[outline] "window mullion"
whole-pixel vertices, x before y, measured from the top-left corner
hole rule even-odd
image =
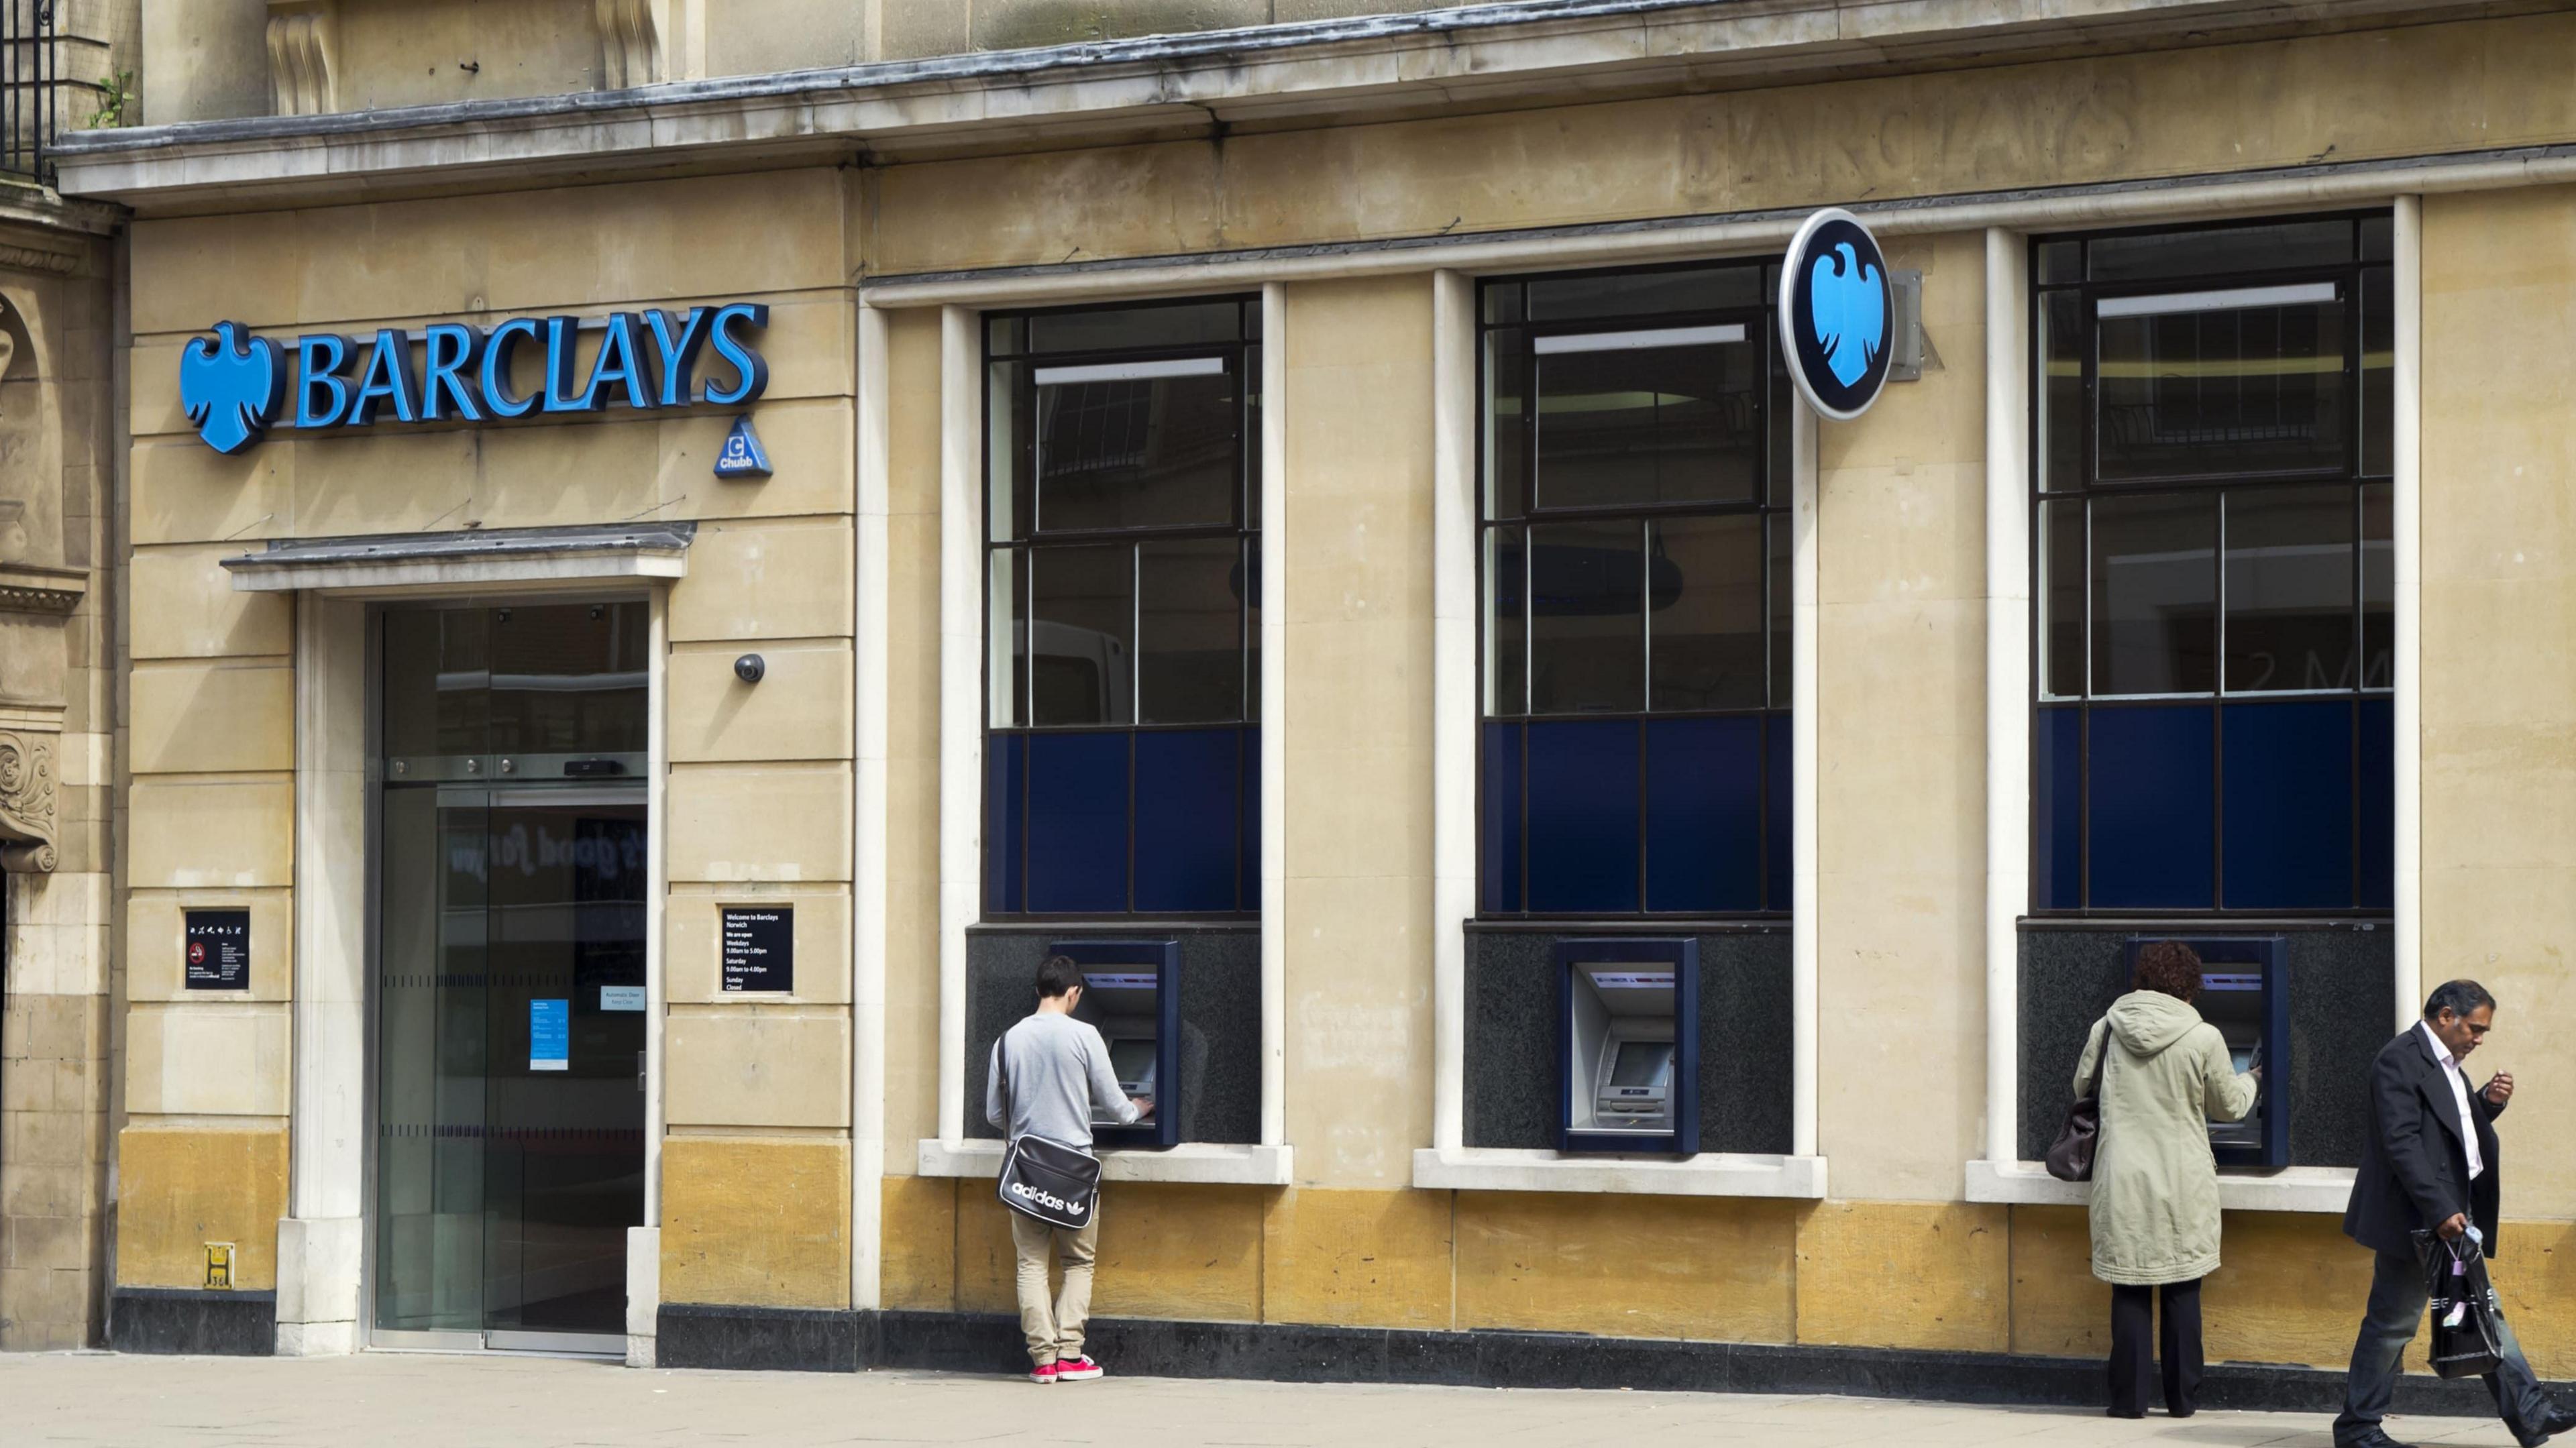
[[[2222,700],[2230,693],[2227,672],[2228,657],[2229,593],[2228,588],[2230,491],[2222,488],[2215,499],[2214,596],[2216,600],[2213,643],[2216,650],[2213,675],[2214,693]]]
[[[1131,729],[1142,722],[1141,691],[1143,664],[1142,592],[1143,588],[1142,543],[1130,544],[1131,577],[1130,582],[1130,631],[1128,645],[1130,680],[1130,712],[1127,724]]]
[[[1652,712],[1654,696],[1653,674],[1654,652],[1651,573],[1653,565],[1653,548],[1657,533],[1657,524],[1650,520],[1640,520],[1638,537],[1640,573],[1637,605],[1640,619],[1641,683],[1639,702],[1641,712]]]

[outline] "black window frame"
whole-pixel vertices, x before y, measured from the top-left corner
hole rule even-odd
[[[1476,839],[1475,921],[1486,922],[1653,924],[1785,922],[1793,916],[1791,904],[1773,907],[1775,873],[1791,869],[1789,860],[1773,858],[1769,752],[1790,750],[1787,725],[1794,686],[1780,653],[1790,648],[1784,617],[1775,614],[1794,546],[1775,548],[1773,529],[1787,545],[1795,513],[1794,436],[1778,424],[1784,408],[1794,429],[1798,404],[1778,343],[1776,298],[1781,256],[1711,258],[1648,266],[1566,269],[1478,278],[1475,295],[1475,352],[1477,384],[1475,565]],[[1491,539],[1500,528],[1520,531],[1523,570],[1531,567],[1527,535],[1532,524],[1633,521],[1640,525],[1667,519],[1746,516],[1759,519],[1765,704],[1759,707],[1654,709],[1651,666],[1641,682],[1640,709],[1620,712],[1533,713],[1528,710],[1529,668],[1522,668],[1523,707],[1507,714],[1490,708]],[[1530,908],[1529,751],[1521,747],[1518,911],[1487,908],[1483,860],[1489,807],[1484,786],[1488,725],[1584,720],[1660,721],[1716,718],[1761,718],[1764,756],[1757,771],[1757,909],[1660,911],[1646,908],[1648,759],[1639,751],[1640,828],[1636,863],[1640,908],[1627,911],[1539,911]],[[1540,507],[1537,499],[1537,340],[1541,336],[1742,324],[1763,366],[1753,429],[1762,457],[1753,497],[1743,500]],[[1547,282],[1704,271],[1723,268],[1757,270],[1756,300],[1746,306],[1652,312],[1605,311],[1540,319],[1532,317],[1529,287]],[[1521,333],[1524,396],[1520,419],[1518,500],[1509,516],[1500,516],[1490,491],[1494,463],[1489,453],[1494,395],[1490,340],[1497,331]],[[1497,321],[1494,294],[1501,288],[1521,289],[1509,319]],[[1529,575],[1523,572],[1523,646],[1531,642]],[[1641,642],[1651,659],[1651,617]]]
[[[978,860],[978,917],[988,922],[1078,924],[1163,919],[1208,923],[1257,923],[1266,902],[1256,903],[1261,882],[1257,837],[1237,850],[1233,910],[1138,909],[1136,735],[1235,728],[1257,743],[1263,706],[1260,675],[1260,521],[1262,501],[1262,294],[1250,292],[984,311],[978,318],[981,450],[977,592],[980,600],[979,722],[986,760],[978,786],[980,820],[991,821],[991,741],[1006,737],[1124,733],[1128,740],[1126,906],[1117,911],[1041,911],[1005,909],[991,897],[990,863]],[[1027,589],[1037,553],[1062,548],[1125,546],[1132,551],[1143,543],[1233,540],[1238,548],[1240,654],[1243,671],[1241,706],[1233,720],[1035,724],[1035,678],[1017,680],[1023,713],[1013,724],[994,724],[993,569],[996,554],[1015,553],[1015,588]],[[997,537],[995,503],[998,459],[991,444],[998,363],[1021,363],[1030,375],[1019,385],[1033,389],[1035,368],[1200,358],[1221,353],[1238,384],[1234,516],[1228,523],[1159,524],[1052,529],[1041,526],[1037,477],[1013,492],[1013,537]],[[1233,303],[1241,318],[1235,339],[1039,351],[1029,345],[1033,318],[1207,307]],[[1258,806],[1258,761],[1236,771],[1238,837]],[[1018,879],[1025,905],[1029,857],[1024,770]],[[1016,349],[996,348],[997,338],[1016,322]],[[1141,691],[1141,650],[1130,656],[1139,676],[1130,690]],[[1131,610],[1143,601],[1131,570]],[[1034,648],[1013,652],[1023,670]],[[1003,843],[987,838],[985,853]]]
[[[2361,702],[2394,698],[2393,654],[2387,684],[2371,685],[2368,569],[2370,492],[2393,487],[2394,445],[2383,450],[2389,467],[2371,471],[2367,301],[2369,273],[2388,273],[2393,304],[2393,213],[2380,208],[2033,234],[2027,241],[2028,401],[2025,496],[2029,682],[2026,725],[2029,840],[2027,917],[2054,920],[2385,921],[2392,905],[2364,905],[2364,758]],[[2343,467],[2176,474],[2104,482],[2100,478],[2099,299],[2121,296],[2289,285],[2336,281],[2344,314],[2344,376],[2347,388]],[[2264,700],[2327,701],[2352,700],[2350,906],[2337,907],[2229,906],[2226,901],[2226,705]],[[2347,486],[2351,495],[2353,683],[2350,687],[2284,690],[2227,688],[2227,499],[2231,496],[2327,486]],[[2154,706],[2204,700],[2211,710],[2211,905],[2203,908],[2092,904],[2092,717],[2096,712]],[[2208,690],[2153,694],[2096,694],[2092,687],[2094,630],[2092,502],[2102,498],[2211,497],[2214,518],[2211,686]],[[2090,278],[2090,245],[2104,240],[2339,222],[2353,227],[2349,260],[2096,282]],[[2049,692],[2048,506],[2082,506],[2085,567],[2080,651],[2085,675],[2082,693]],[[2050,862],[2035,845],[2045,834],[2042,735],[2047,714],[2077,713],[2076,906],[2043,905]],[[2071,486],[2050,487],[2046,313],[2049,297],[2073,293],[2080,297],[2082,388],[2079,479]],[[2076,244],[2075,281],[2045,280],[2049,247]],[[2386,239],[2374,255],[2372,222]]]

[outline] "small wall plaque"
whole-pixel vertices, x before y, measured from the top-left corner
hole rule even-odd
[[[235,1244],[228,1242],[206,1242],[205,1246],[205,1271],[204,1288],[211,1290],[231,1290],[234,1286],[233,1269]]]
[[[793,907],[759,907],[726,907],[721,912],[721,991],[725,993],[791,993],[794,988]]]
[[[250,961],[249,912],[245,909],[212,909],[184,911],[184,983],[186,990],[248,990]]]

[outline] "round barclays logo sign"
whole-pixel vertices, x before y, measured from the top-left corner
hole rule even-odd
[[[1801,395],[1819,414],[1839,420],[1855,419],[1873,403],[1886,382],[1891,358],[1893,299],[1884,256],[1870,232],[1850,212],[1831,208],[1815,212],[1801,225],[1790,243],[1781,275],[1779,322],[1785,359]]]

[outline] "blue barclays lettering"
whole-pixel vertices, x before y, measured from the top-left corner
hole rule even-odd
[[[517,343],[538,336],[538,324],[532,319],[518,318],[499,323],[487,335],[483,350],[482,377],[485,407],[497,418],[514,418],[524,416],[535,407],[538,399],[534,393],[523,397],[511,394],[507,383]]]
[[[388,400],[393,404],[396,421],[413,422],[419,418],[410,376],[408,340],[404,332],[394,329],[379,330],[360,370],[358,383],[344,422],[351,426],[373,425],[380,404]]]
[[[428,421],[447,420],[480,421],[484,416],[476,399],[472,378],[485,345],[484,336],[477,328],[444,322],[425,329],[426,363],[421,402],[421,418]]]
[[[545,323],[547,345],[543,410],[548,414],[585,411],[581,400],[574,392],[578,372],[577,349],[578,317],[552,316]]]
[[[606,404],[603,389],[613,382],[622,385],[629,407],[645,411],[655,406],[646,384],[641,359],[637,354],[636,319],[632,313],[614,313],[607,319],[601,346],[580,403],[583,410],[598,411]]]
[[[756,398],[764,392],[768,381],[768,367],[764,359],[734,335],[734,325],[742,322],[753,328],[765,329],[769,318],[766,304],[737,304],[726,305],[716,311],[711,329],[711,342],[719,356],[737,371],[737,384],[722,390],[710,383],[705,392],[705,402],[732,407]]]
[[[710,308],[689,307],[675,335],[668,312],[661,309],[648,310],[644,315],[655,342],[660,378],[659,404],[664,407],[679,407],[690,401],[691,382],[698,355],[705,342]]]
[[[293,425],[298,428],[318,428],[339,425],[350,404],[350,387],[338,373],[347,363],[351,350],[349,339],[334,334],[306,335],[297,340],[298,373],[297,404]],[[326,402],[316,406],[316,396],[328,397]]]
[[[197,339],[181,350],[181,387],[188,415],[208,444],[228,454],[243,450],[279,424],[300,429],[498,419],[600,412],[614,402],[642,412],[704,404],[741,407],[763,396],[770,369],[752,339],[769,324],[769,308],[760,302],[721,305],[611,313],[598,324],[600,344],[585,377],[577,351],[583,323],[574,316],[506,319],[487,328],[461,323],[435,323],[422,331],[416,360],[413,335],[399,328],[379,329],[366,343],[338,334],[308,334],[295,340],[292,416],[281,416],[290,387],[280,343],[252,336],[237,322],[218,323],[215,339]],[[521,345],[544,348],[543,382],[528,394],[515,391],[510,377]],[[701,354],[710,348],[730,375],[701,381],[697,375]]]

